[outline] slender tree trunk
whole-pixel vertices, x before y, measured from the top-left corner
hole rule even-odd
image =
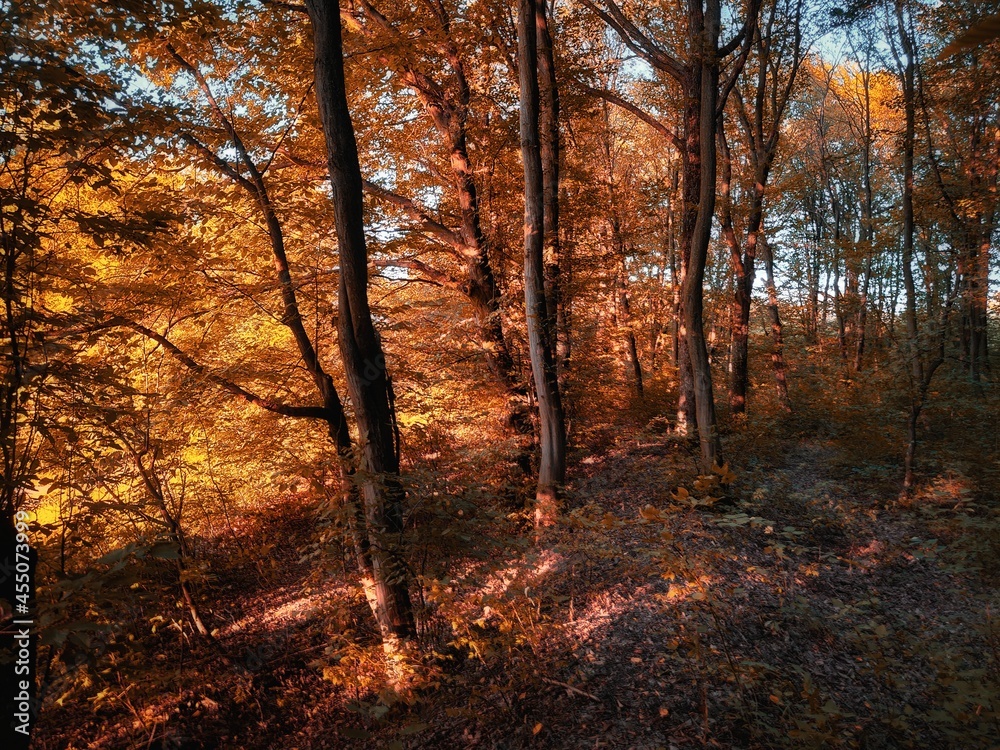
[[[843,308],[843,301],[840,289],[840,262],[839,255],[835,253],[834,262],[833,291],[833,303],[834,313],[837,325],[837,337],[841,360],[846,362],[847,358],[847,345],[845,319]]]
[[[744,265],[744,272],[737,276],[732,311],[732,332],[730,350],[730,370],[729,397],[731,413],[736,415],[745,413],[749,380],[749,334],[753,276],[753,272]]]
[[[631,306],[628,293],[624,249],[622,250],[621,267],[617,276],[617,280],[619,295],[619,303],[622,313],[619,323],[625,332],[626,341],[636,394],[641,400],[644,395],[643,375],[631,313]]]
[[[518,20],[518,54],[520,97],[520,135],[525,184],[524,253],[524,288],[529,350],[539,414],[540,432],[540,459],[535,512],[536,525],[544,526],[553,523],[558,510],[558,497],[565,479],[565,427],[555,362],[555,340],[545,294],[544,236],[544,188],[539,129],[539,95],[537,53],[536,0],[520,0]]]
[[[703,284],[716,197],[717,158],[716,151],[717,106],[719,94],[717,48],[720,25],[720,9],[718,0],[708,0],[705,13],[700,23],[693,23],[693,28],[704,30],[699,55],[699,94],[700,186],[696,220],[691,239],[690,257],[682,291],[682,304],[687,346],[691,367],[702,468],[708,470],[721,461],[721,441],[717,430],[711,369],[704,333],[703,312]]]
[[[686,436],[695,434],[697,420],[695,388],[688,337],[688,325],[685,315],[685,303],[694,233],[699,214],[702,172],[702,155],[700,122],[701,68],[693,65],[688,71],[685,86],[688,102],[684,115],[684,151],[682,157],[682,194],[679,283],[676,288],[676,359],[678,375],[677,433]]]
[[[819,244],[818,240],[813,250],[811,269],[810,300],[810,313],[808,329],[809,333],[809,341],[814,344],[818,342],[821,315],[819,298],[820,296],[820,261]]]
[[[307,7],[312,24],[315,56],[315,88],[327,149],[339,251],[340,279],[338,293],[338,342],[358,425],[360,465],[364,473],[361,488],[371,564],[370,601],[387,651],[394,650],[400,640],[407,641],[416,634],[409,588],[409,574],[399,545],[403,526],[404,492],[400,481],[397,433],[391,386],[380,341],[373,325],[367,292],[367,251],[363,221],[363,188],[353,124],[351,120],[344,77],[342,35],[339,3],[329,0],[307,0]]]
[[[791,411],[791,405],[788,392],[784,354],[783,335],[783,328],[778,305],[778,299],[774,277],[774,271],[773,250],[762,236],[761,247],[765,270],[768,301],[768,311],[771,324],[772,336],[772,362],[779,401],[786,411]]]
[[[871,71],[866,67],[862,75],[863,93],[863,135],[862,166],[864,197],[861,221],[861,240],[867,260],[867,266],[858,302],[859,306],[857,314],[857,333],[854,368],[859,373],[863,367],[865,350],[869,291],[873,268],[874,250],[873,246],[874,234],[874,194],[872,182],[871,153],[873,133],[871,118]]]
[[[904,285],[906,292],[905,320],[911,362],[910,385],[911,403],[908,424],[908,441],[904,462],[903,493],[911,492],[914,484],[914,468],[918,438],[917,427],[934,372],[944,359],[944,332],[946,317],[942,321],[939,353],[937,358],[926,364],[920,344],[917,316],[916,289],[912,270],[915,226],[913,203],[914,181],[915,117],[915,46],[907,28],[903,7],[905,0],[896,0],[895,9],[898,33],[904,56],[900,73],[905,119],[903,146],[903,167],[904,174],[902,204],[903,223],[902,232]]]
[[[856,343],[854,369],[859,372],[862,370],[863,366],[866,342],[867,317],[869,290],[873,263],[871,253],[868,258],[868,265],[862,285],[859,297],[859,305],[857,325],[858,331]]]
[[[547,310],[550,317],[548,328],[555,333],[555,360],[560,386],[566,383],[568,375],[569,346],[565,296],[566,292],[562,278],[562,266],[564,261],[560,236],[560,148],[559,95],[556,75],[553,43],[547,11],[548,0],[536,0],[536,31],[540,109],[539,117],[540,149],[543,178],[544,248],[545,285]]]

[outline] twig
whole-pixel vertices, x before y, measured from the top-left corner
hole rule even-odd
[[[542,677],[542,680],[547,683],[561,687],[565,689],[570,693],[575,693],[593,700],[597,702],[602,702],[599,698],[592,694],[581,690],[567,683]]]

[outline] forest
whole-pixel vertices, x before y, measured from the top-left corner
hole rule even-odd
[[[0,459],[0,595],[3,747],[43,750],[610,749],[1000,749],[1000,357],[1000,260],[995,247],[1000,199],[1000,2],[993,0],[194,0],[0,0]]]

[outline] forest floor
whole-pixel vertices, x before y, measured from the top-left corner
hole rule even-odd
[[[303,551],[315,538],[315,509],[306,503],[262,512],[240,543],[250,548],[276,544],[257,565],[225,566],[225,550],[219,550],[208,615],[217,628],[218,649],[202,647],[167,627],[159,632],[154,662],[111,667],[103,673],[111,697],[100,702],[73,700],[44,709],[36,748],[401,748],[654,748],[719,747],[986,748],[1000,746],[1000,631],[994,621],[1000,537],[992,470],[978,479],[944,455],[913,497],[899,499],[897,464],[872,423],[790,415],[725,435],[736,477],[697,478],[691,447],[650,425],[591,439],[574,454],[565,520],[535,544],[518,513],[479,513],[470,501],[452,506],[465,519],[452,530],[447,566],[424,568],[421,602],[422,655],[411,663],[405,690],[387,690],[384,661],[348,566],[331,559],[324,573]]]

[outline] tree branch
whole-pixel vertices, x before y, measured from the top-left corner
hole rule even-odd
[[[671,145],[679,151],[683,150],[683,143],[677,134],[670,128],[658,119],[635,104],[625,99],[612,91],[592,87],[577,79],[573,79],[575,83],[586,93],[604,100],[618,107],[627,111],[667,138]]]
[[[374,196],[400,208],[416,222],[420,225],[423,230],[433,235],[450,246],[463,256],[475,255],[475,249],[466,244],[460,234],[450,229],[430,216],[425,209],[411,199],[400,195],[365,179],[363,185],[365,191]]]
[[[666,73],[678,81],[682,81],[685,74],[685,67],[676,59],[662,50],[644,33],[626,17],[614,0],[602,0],[606,10],[599,7],[591,0],[580,0],[583,4],[596,14],[619,35],[628,47],[654,67]]]
[[[328,410],[321,406],[294,406],[256,395],[230,380],[211,372],[203,365],[199,363],[178,347],[165,336],[142,324],[120,316],[113,316],[102,325],[94,326],[91,330],[115,327],[127,328],[143,335],[159,344],[172,356],[186,367],[208,381],[219,386],[231,394],[249,403],[271,412],[288,417],[317,419],[328,421],[329,417]]]
[[[422,277],[415,280],[446,288],[457,290],[461,289],[461,284],[449,274],[435,269],[415,258],[405,258],[403,259],[387,259],[375,261],[374,266],[381,268],[392,267],[409,269],[419,272]]]

